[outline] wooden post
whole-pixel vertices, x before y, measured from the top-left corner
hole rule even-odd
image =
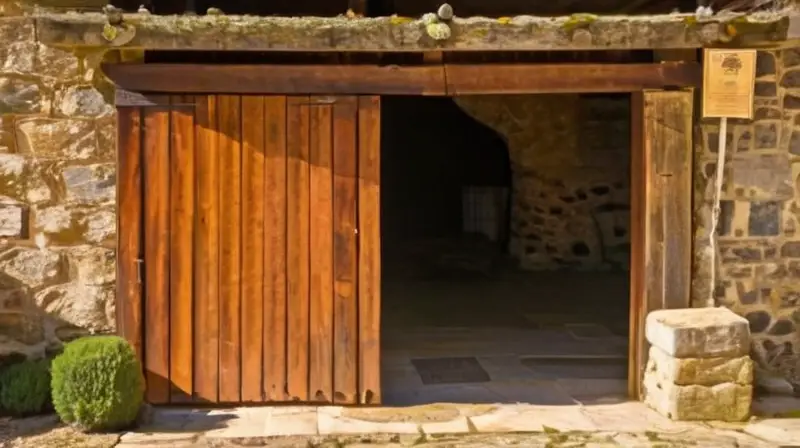
[[[632,139],[631,272],[631,319],[629,359],[629,394],[634,398],[641,398],[641,385],[649,348],[644,335],[644,318],[652,310],[684,308],[689,306],[692,252],[691,210],[692,180],[692,136],[693,94],[692,88],[673,91],[646,91],[634,94],[632,104]]]

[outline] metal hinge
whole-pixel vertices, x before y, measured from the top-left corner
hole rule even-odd
[[[296,103],[302,105],[312,106],[321,105],[328,105],[333,104],[337,102],[337,98],[330,96],[323,96],[319,97],[313,97],[307,101],[301,102]]]
[[[140,258],[139,258],[135,260],[137,267],[137,280],[140,285],[143,281],[143,270],[144,260]]]

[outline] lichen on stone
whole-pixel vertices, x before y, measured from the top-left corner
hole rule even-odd
[[[452,34],[450,28],[447,24],[441,23],[431,23],[426,26],[426,31],[429,36],[435,40],[439,41],[446,40],[450,38]]]
[[[434,13],[425,13],[422,17],[421,19],[423,23],[427,26],[427,25],[434,24],[439,22],[438,16]]]
[[[391,17],[390,15],[390,23],[393,25],[399,25],[409,23],[414,21],[415,19],[408,17],[400,16],[396,15],[392,15]]]
[[[570,31],[575,29],[580,28],[586,27],[598,20],[598,16],[593,14],[577,13],[572,15],[562,24],[562,28],[567,31]]]
[[[118,33],[116,27],[110,24],[106,23],[103,28],[102,36],[108,41],[111,42],[116,39]]]

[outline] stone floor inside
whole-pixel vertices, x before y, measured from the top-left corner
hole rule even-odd
[[[451,263],[433,268],[420,259],[417,263],[388,259],[384,254],[382,304],[382,387],[384,405],[403,406],[442,402],[455,403],[522,403],[540,405],[608,404],[625,400],[627,374],[629,274],[623,271],[591,272],[562,271],[522,272],[511,264],[483,269]]]

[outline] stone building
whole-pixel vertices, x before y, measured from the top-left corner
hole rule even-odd
[[[79,334],[115,332],[117,317],[116,288],[117,200],[117,118],[114,83],[101,71],[101,62],[140,61],[140,48],[194,49],[213,41],[213,32],[198,26],[185,37],[157,22],[130,47],[107,43],[126,39],[130,29],[113,23],[100,26],[106,15],[6,0],[0,2],[0,219],[0,356],[40,356]],[[695,120],[693,163],[691,307],[726,306],[748,319],[754,339],[752,354],[762,368],[800,386],[800,249],[800,49],[788,45],[794,13],[767,12],[780,15],[773,44],[758,52],[753,120],[731,120],[728,126],[727,157],[716,248],[709,243],[719,132],[718,120]],[[501,136],[508,146],[515,195],[511,207],[509,252],[527,269],[545,269],[562,264],[628,268],[625,247],[630,244],[629,213],[630,177],[614,166],[626,165],[627,134],[620,140],[602,140],[604,129],[628,125],[629,106],[612,100],[595,101],[575,95],[519,96],[459,97],[455,103],[465,112]],[[672,34],[668,25],[629,29],[630,37],[609,28],[607,39],[575,32],[572,41],[590,40],[580,48],[698,48],[720,42],[716,21],[714,27]],[[598,1],[578,12],[620,12],[618,2]],[[415,14],[438,7],[409,1],[407,9]],[[146,18],[127,20],[145,30]],[[588,107],[599,124],[580,115]],[[217,20],[210,16],[197,20],[205,27]],[[576,13],[579,6],[569,5],[559,13]],[[591,158],[603,144],[607,153],[602,157]],[[155,13],[178,8],[156,4]],[[718,253],[716,267],[710,266],[710,253]],[[470,6],[455,4],[456,14]],[[680,27],[697,25],[688,19]],[[413,33],[401,37],[413,42]],[[348,41],[355,49],[359,39]],[[509,5],[511,14],[522,14]],[[238,32],[242,39],[252,32]]]

